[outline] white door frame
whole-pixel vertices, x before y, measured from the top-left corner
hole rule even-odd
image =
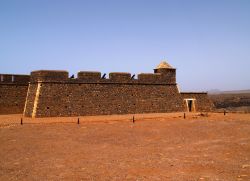
[[[188,112],[195,112],[196,111],[195,102],[196,104],[196,99],[194,98],[187,98],[183,100],[186,102],[186,107]],[[188,103],[188,101],[192,101],[192,104],[191,111],[190,111]]]

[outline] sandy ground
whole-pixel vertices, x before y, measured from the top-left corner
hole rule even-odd
[[[187,118],[183,119],[183,113],[172,113],[170,114],[151,114],[135,115],[135,123],[132,122],[132,115],[116,116],[102,116],[80,117],[80,124],[77,124],[77,117],[69,118],[43,118],[37,119],[23,118],[23,125],[20,124],[21,115],[0,115],[0,180],[99,180],[120,180],[175,180],[193,181],[200,180],[223,180],[227,181],[244,180],[250,180],[250,114],[222,114],[210,113],[208,117],[195,114],[186,114]]]

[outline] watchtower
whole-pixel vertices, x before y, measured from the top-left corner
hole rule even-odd
[[[164,81],[167,81],[167,83],[172,84],[176,84],[176,69],[174,68],[165,61],[163,61],[154,69],[154,73],[160,73],[162,76]]]

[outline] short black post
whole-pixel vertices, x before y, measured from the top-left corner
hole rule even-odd
[[[77,124],[80,124],[80,119],[78,118]]]
[[[184,119],[186,119],[186,114],[184,112]]]
[[[21,117],[21,125],[23,125],[23,119]]]
[[[135,119],[133,115],[133,123],[135,123]]]
[[[226,110],[224,110],[224,117],[226,114]]]

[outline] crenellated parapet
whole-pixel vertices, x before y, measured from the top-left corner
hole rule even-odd
[[[51,82],[72,83],[104,83],[102,84],[109,83],[116,83],[127,84],[125,83],[134,84],[176,84],[176,82],[172,79],[176,80],[173,78],[166,77],[166,75],[161,73],[141,73],[136,76],[139,78],[135,78],[135,74],[133,77],[131,73],[123,72],[113,72],[109,73],[109,77],[107,79],[106,73],[105,75],[100,72],[92,71],[79,71],[76,78],[70,78],[69,76],[69,72],[65,71],[41,70],[39,71],[35,71],[31,72],[31,81],[32,83],[40,81],[43,82]]]
[[[10,74],[0,74],[0,84],[28,84],[28,83],[30,80],[30,75],[26,75]]]

